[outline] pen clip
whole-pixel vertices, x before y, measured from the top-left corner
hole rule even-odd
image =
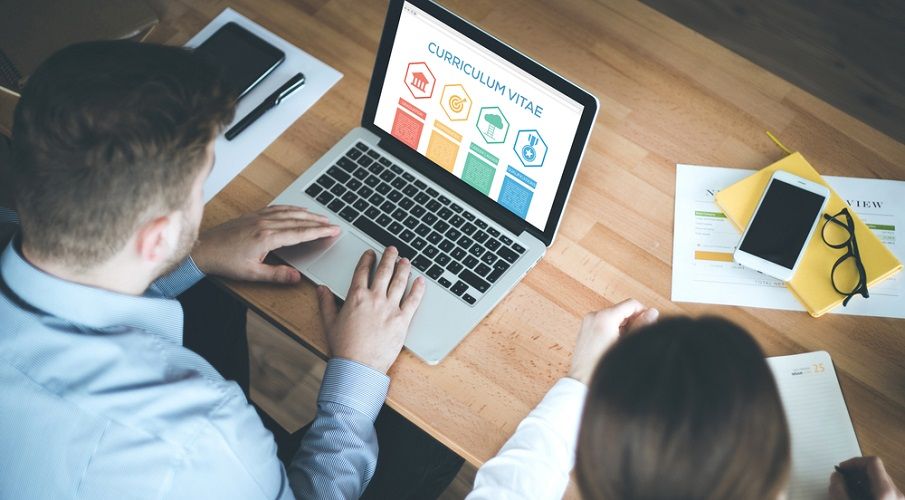
[[[284,99],[288,97],[303,86],[306,79],[302,73],[298,73],[288,81],[277,91],[277,95],[273,105],[278,105]]]

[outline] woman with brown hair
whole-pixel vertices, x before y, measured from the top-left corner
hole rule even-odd
[[[759,346],[745,330],[729,321],[714,317],[673,317],[656,322],[659,313],[629,299],[606,309],[588,315],[582,323],[569,375],[557,382],[497,454],[479,470],[469,499],[532,498],[562,498],[577,451],[576,475],[583,498],[596,500],[784,499],[790,472],[790,436],[775,382]],[[903,499],[877,457],[861,457],[843,462],[840,467],[866,475],[873,500]],[[829,495],[834,500],[850,500],[843,479],[837,472],[830,479]]]

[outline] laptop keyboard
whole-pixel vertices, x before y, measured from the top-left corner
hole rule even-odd
[[[396,246],[401,256],[409,259],[414,267],[471,306],[525,253],[525,248],[502,233],[479,214],[468,211],[362,142],[359,142],[304,191],[315,200],[385,246]]]

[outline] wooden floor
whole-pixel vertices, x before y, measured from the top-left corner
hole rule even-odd
[[[310,421],[315,415],[317,395],[326,363],[310,351],[276,329],[257,315],[249,311],[247,329],[251,363],[251,396],[252,400],[289,431],[294,432]],[[439,500],[456,500],[464,498],[471,489],[476,471],[475,467],[466,462],[459,474]]]

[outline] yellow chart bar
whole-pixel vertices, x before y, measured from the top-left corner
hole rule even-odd
[[[733,254],[729,253],[721,252],[695,251],[695,259],[698,260],[719,261],[722,262],[733,262]]]

